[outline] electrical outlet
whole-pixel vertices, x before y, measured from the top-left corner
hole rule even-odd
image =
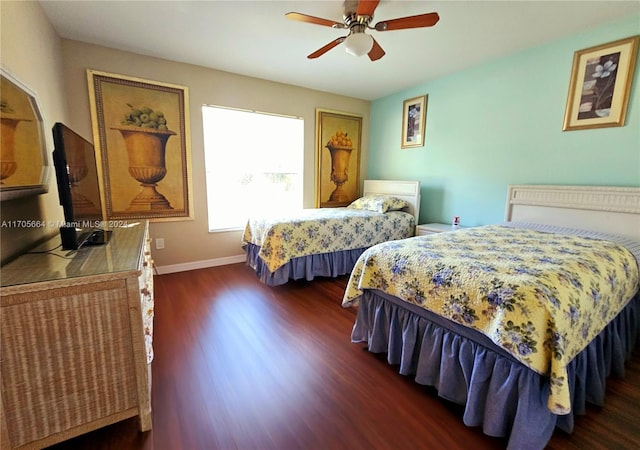
[[[165,243],[164,238],[156,238],[155,241],[155,248],[159,250],[160,249],[164,249],[165,247]]]

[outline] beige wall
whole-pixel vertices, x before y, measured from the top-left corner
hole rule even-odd
[[[5,70],[35,93],[44,119],[45,134],[50,168],[53,143],[51,131],[53,124],[58,121],[69,122],[66,115],[66,100],[62,67],[62,56],[61,41],[37,2],[10,2],[2,1],[0,5],[0,64]],[[46,194],[8,201],[0,203],[1,220],[6,224],[12,221],[30,220],[35,221],[63,221],[63,212],[59,204],[54,172],[50,169],[49,192]],[[57,233],[57,227],[44,227],[16,228],[5,226],[0,229],[0,259],[4,262],[41,240]]]
[[[86,136],[92,136],[86,72],[88,68],[102,71],[185,86],[189,87],[192,155],[193,195],[195,219],[191,221],[152,223],[151,234],[153,238],[165,238],[165,250],[153,250],[153,256],[159,268],[180,264],[196,263],[224,258],[232,258],[244,254],[240,246],[241,232],[208,233],[201,109],[202,104],[217,105],[303,117],[305,121],[304,207],[313,207],[315,200],[315,108],[323,108],[361,114],[363,118],[363,131],[361,165],[361,179],[365,179],[368,163],[370,102],[233,74],[197,66],[159,59],[69,40],[63,40],[63,61],[70,122],[75,125],[77,131]]]

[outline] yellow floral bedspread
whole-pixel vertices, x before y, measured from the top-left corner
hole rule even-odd
[[[303,210],[290,217],[264,218],[250,219],[246,225],[243,237],[243,244],[251,243],[261,247],[259,255],[272,273],[293,258],[338,251],[366,248],[376,244],[395,239],[403,239],[414,235],[415,219],[411,214],[399,211],[383,213],[345,208],[320,208]]]
[[[354,268],[343,299],[343,306],[355,305],[365,289],[377,289],[417,305],[481,332],[532,370],[550,377],[551,390],[548,402],[549,410],[556,414],[568,414],[571,409],[569,388],[567,380],[567,364],[619,313],[638,290],[639,283],[638,266],[632,254],[620,244],[603,240],[492,225],[380,244],[364,252]]]

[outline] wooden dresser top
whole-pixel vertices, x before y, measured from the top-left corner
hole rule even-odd
[[[61,250],[59,235],[53,238],[5,265],[0,268],[0,283],[2,287],[57,280],[68,280],[74,278],[137,271],[140,266],[140,259],[147,225],[145,221],[131,223],[126,227],[112,228],[113,232],[108,243],[103,245],[87,246],[82,247],[78,250]]]

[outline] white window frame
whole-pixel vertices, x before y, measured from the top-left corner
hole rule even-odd
[[[304,120],[298,117],[211,105],[202,105],[202,111],[207,201],[208,232],[219,232],[243,229],[249,216],[256,214],[283,214],[291,210],[303,208]],[[274,174],[285,174],[286,183],[270,183],[266,180],[273,179]],[[243,224],[233,222],[232,217],[245,214]],[[265,180],[261,182],[243,183],[242,180]],[[228,210],[227,217],[216,215]],[[290,190],[291,182],[295,183],[294,189]],[[273,203],[273,198],[280,198]]]

